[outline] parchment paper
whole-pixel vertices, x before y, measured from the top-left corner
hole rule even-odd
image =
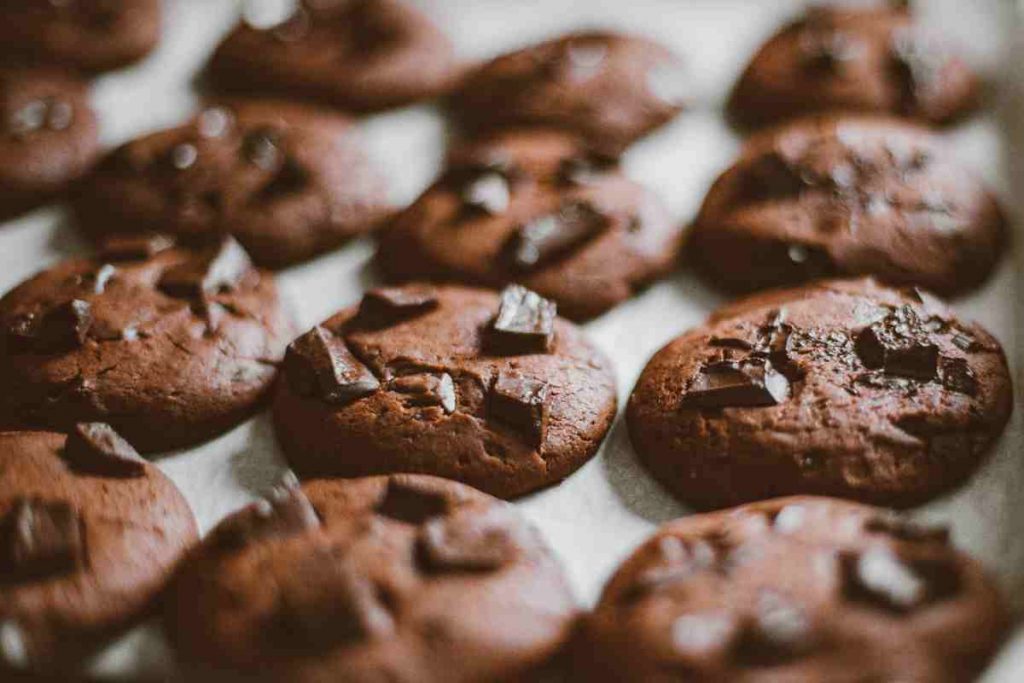
[[[624,162],[627,174],[659,191],[681,223],[692,219],[709,184],[732,160],[741,140],[723,121],[719,104],[756,47],[804,4],[791,0],[420,0],[420,4],[451,34],[463,58],[479,59],[575,28],[606,27],[646,34],[674,48],[687,60],[694,87],[694,108],[629,150]],[[582,604],[591,605],[615,566],[662,522],[688,513],[639,468],[620,416],[599,455],[562,484],[516,503],[540,528],[563,561]],[[994,0],[921,0],[918,4],[927,21],[941,25],[996,82],[991,105],[982,114],[944,133],[963,159],[996,187],[1016,216],[1023,215],[1013,200],[1022,195],[1024,166],[1016,161],[1024,150],[1024,96],[1018,86],[1023,50],[1008,58],[1013,22],[1013,3]],[[197,104],[191,80],[221,36],[234,22],[240,7],[236,0],[167,0],[167,20],[161,48],[141,65],[102,78],[95,82],[94,101],[102,120],[104,142],[110,145],[183,120]],[[1024,515],[1020,511],[1024,480],[1020,409],[995,454],[967,487],[916,512],[922,518],[951,524],[955,542],[976,555],[998,576],[1016,613],[1024,604]],[[275,483],[286,470],[266,415],[262,415],[200,447],[160,457],[159,466],[182,488],[204,531]],[[647,359],[664,343],[698,323],[725,299],[681,271],[638,297],[586,326],[587,335],[615,360],[622,405]],[[375,159],[391,176],[395,203],[409,203],[430,181],[440,166],[447,129],[435,108],[422,105],[364,119],[360,126]],[[373,281],[370,241],[364,239],[308,264],[280,273],[279,281],[297,321],[304,330],[357,298]],[[0,289],[5,290],[58,258],[88,249],[57,207],[49,207],[0,227]],[[1020,258],[1009,254],[984,290],[953,302],[963,317],[978,319],[1004,343],[1020,387]],[[138,628],[97,658],[93,671],[107,677],[175,678],[173,663],[157,627],[151,624]],[[1005,682],[1024,680],[1024,636],[1011,643],[986,680]]]

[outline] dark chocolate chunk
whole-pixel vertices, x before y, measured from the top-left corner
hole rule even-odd
[[[511,194],[509,183],[504,175],[496,171],[489,171],[472,179],[463,187],[461,196],[464,206],[492,215],[499,215],[505,212],[510,204]]]
[[[981,345],[973,336],[966,332],[961,330],[954,333],[951,339],[953,344],[963,351],[968,352],[975,352],[981,349]]]
[[[359,317],[376,321],[390,321],[421,314],[436,308],[438,304],[436,292],[433,288],[427,286],[417,287],[410,287],[381,288],[371,289],[365,293],[360,304]]]
[[[943,385],[950,390],[972,396],[976,395],[978,387],[977,379],[966,359],[942,357],[939,360],[939,376]]]
[[[826,74],[834,74],[840,72],[846,64],[856,58],[858,52],[857,46],[848,36],[836,31],[820,31],[815,30],[806,32],[801,38],[800,45],[803,55],[803,62],[810,71]]]
[[[419,525],[432,518],[444,515],[448,512],[448,502],[444,496],[395,479],[390,479],[384,496],[374,509],[377,514],[399,521],[414,525]]]
[[[893,515],[873,517],[866,522],[865,529],[870,532],[883,533],[905,542],[921,542],[947,544],[949,540],[949,528],[944,526],[924,525],[905,518]]]
[[[593,183],[601,176],[612,170],[617,162],[614,158],[596,153],[592,153],[585,155],[579,155],[568,157],[561,162],[558,169],[558,181],[567,185],[581,186]]]
[[[914,309],[905,305],[894,310],[884,319],[862,330],[856,338],[855,347],[857,354],[867,368],[881,369],[887,374],[927,381],[935,379],[938,371],[939,351]]]
[[[510,238],[507,248],[513,266],[520,270],[528,270],[544,265],[565,255],[610,227],[610,219],[593,204],[586,201],[573,200],[565,203],[554,213],[538,217],[519,227]]]
[[[546,402],[548,390],[548,384],[542,381],[509,373],[501,373],[495,382],[491,392],[489,406],[490,412],[496,419],[513,427],[528,437],[530,442],[538,448],[542,445],[545,437],[548,411]]]
[[[457,401],[454,383],[450,375],[445,372],[439,375],[426,373],[425,374],[407,375],[395,378],[390,384],[390,389],[406,395],[408,404],[416,406],[439,406],[448,414],[455,412]]]
[[[499,506],[485,511],[470,506],[457,511],[452,515],[431,520],[420,529],[418,537],[418,548],[425,567],[431,571],[493,571],[510,563],[517,556],[519,549],[515,519]]]
[[[735,657],[748,665],[769,666],[788,661],[805,654],[817,645],[809,614],[793,601],[777,592],[765,590],[758,598],[753,618],[745,624],[735,648]]]
[[[744,198],[755,201],[777,199],[795,196],[814,184],[811,179],[787,159],[778,151],[774,150],[754,160],[751,165],[748,176],[749,180],[744,186],[743,191]]]
[[[321,522],[314,508],[301,489],[295,486],[282,486],[271,493],[268,497],[253,504],[242,514],[227,521],[217,528],[216,535],[217,542],[228,548],[239,548],[257,540],[294,535],[320,526]]]
[[[684,409],[714,409],[730,407],[760,407],[778,405],[790,397],[790,381],[781,373],[777,371],[769,359],[760,357],[751,357],[738,361],[723,361],[713,362],[703,367],[693,381],[683,397],[680,406]]]
[[[8,333],[15,346],[32,351],[47,352],[60,352],[83,345],[88,337],[93,321],[90,302],[79,299],[75,299],[61,304],[46,312],[42,316],[28,315],[18,319]]]
[[[943,63],[942,53],[938,46],[912,29],[905,29],[894,32],[890,52],[890,68],[897,86],[900,99],[900,110],[905,113],[912,112],[916,107],[921,97],[931,89],[939,76]]]
[[[116,267],[110,264],[103,264],[92,277],[93,293],[98,294],[104,294],[107,284],[116,276],[117,272]]]
[[[268,127],[255,130],[246,135],[242,143],[242,154],[248,162],[265,171],[273,171],[280,165],[282,158],[280,135],[277,130]]]
[[[71,506],[63,502],[48,502],[32,498],[20,498],[15,501],[13,506],[4,518],[0,535],[0,580],[17,582],[37,580],[69,573],[85,561],[85,549],[81,518]]]
[[[352,354],[344,341],[322,326],[317,326],[291,343],[288,347],[284,363],[287,378],[293,390],[304,396],[316,396],[330,403],[344,404],[376,392],[379,388],[379,382],[370,370]]]
[[[142,476],[146,473],[145,462],[138,452],[109,425],[104,423],[77,423],[69,433],[63,452],[63,458],[76,470],[103,476],[124,477],[135,477]]]
[[[145,260],[161,252],[174,247],[175,240],[167,235],[123,235],[109,237],[102,242],[99,254],[102,259],[115,262],[124,261]]]
[[[546,353],[550,351],[554,336],[554,323],[557,309],[556,304],[519,285],[510,285],[502,291],[499,310],[491,325],[489,341],[496,352],[506,354]]]
[[[894,612],[908,612],[928,603],[951,596],[959,589],[960,579],[955,560],[940,556],[925,556],[917,557],[898,553],[884,546],[879,546],[860,553],[850,551],[840,554],[840,565],[843,593],[847,599],[869,603]]]
[[[161,277],[159,284],[160,289],[171,296],[200,299],[208,295],[235,288],[253,268],[248,255],[239,243],[233,237],[225,236],[213,247],[204,249],[203,252],[166,270]]]

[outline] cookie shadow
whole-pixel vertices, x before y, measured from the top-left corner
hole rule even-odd
[[[694,512],[677,501],[651,477],[639,462],[630,440],[625,420],[620,417],[615,423],[608,438],[602,463],[609,483],[613,491],[631,512],[655,524],[660,524]]]

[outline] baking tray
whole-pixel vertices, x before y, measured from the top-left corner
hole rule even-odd
[[[800,12],[803,2],[774,0],[423,0],[418,3],[453,37],[460,55],[472,61],[576,28],[605,27],[647,35],[675,49],[686,60],[693,87],[693,109],[631,148],[623,161],[627,174],[660,193],[679,222],[691,221],[712,179],[731,162],[742,140],[722,119],[721,102],[753,51],[788,18]],[[515,503],[540,528],[564,564],[581,604],[591,605],[614,567],[661,523],[689,513],[639,468],[620,415],[597,457],[561,484]],[[986,111],[943,133],[959,155],[997,189],[1018,227],[1024,210],[1010,200],[1024,198],[1024,48],[1016,4],[1009,0],[918,0],[918,12],[951,35],[994,83]],[[233,25],[241,6],[234,0],[166,0],[167,18],[162,45],[145,63],[96,80],[93,95],[107,145],[184,120],[195,107],[194,76],[222,35]],[[950,524],[956,543],[982,560],[999,579],[1016,615],[1024,605],[1024,518],[1018,498],[1024,490],[1024,463],[1020,411],[1016,411],[994,455],[966,487],[913,513],[925,520]],[[204,531],[269,488],[287,470],[265,413],[201,447],[163,455],[157,463],[182,489]],[[682,270],[585,327],[588,336],[614,360],[622,406],[646,361],[663,343],[700,322],[725,299]],[[393,180],[393,201],[405,205],[427,186],[441,165],[447,133],[444,120],[434,106],[417,106],[366,118],[359,125],[374,158]],[[296,320],[305,329],[357,299],[373,282],[371,241],[363,239],[312,262],[280,273],[279,281]],[[61,207],[48,207],[0,227],[0,289],[6,290],[49,263],[89,248],[67,223]],[[979,320],[1001,340],[1009,355],[1019,396],[1022,383],[1021,254],[1019,249],[1005,257],[997,273],[982,290],[952,302],[962,316]],[[155,623],[136,628],[97,657],[91,669],[98,677],[177,681],[173,660]],[[985,678],[985,682],[1024,681],[1024,633],[1014,636]]]

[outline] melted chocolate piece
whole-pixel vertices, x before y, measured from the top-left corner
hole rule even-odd
[[[942,357],[939,361],[939,376],[943,385],[949,390],[975,397],[978,389],[978,382],[966,359]]]
[[[450,516],[437,518],[428,522],[420,529],[418,537],[418,549],[425,568],[429,571],[494,571],[514,561],[519,552],[515,518],[498,506],[485,511],[470,506],[460,509]]]
[[[278,131],[269,127],[265,127],[249,132],[242,141],[242,154],[248,162],[265,171],[272,171],[278,168],[282,161],[282,157],[280,135]]]
[[[375,392],[380,388],[379,382],[370,370],[351,353],[344,341],[322,326],[317,326],[291,343],[288,348],[284,362],[287,378],[292,389],[301,396],[315,396],[333,404],[346,404]]]
[[[454,382],[449,374],[444,373],[440,375],[430,374],[407,375],[396,378],[389,384],[391,390],[407,395],[406,403],[416,406],[440,406],[448,415],[456,411],[457,403]]]
[[[680,407],[684,409],[717,409],[729,407],[760,407],[777,405],[788,399],[790,394],[790,381],[781,373],[777,371],[768,358],[751,357],[738,361],[720,361],[709,363],[702,368],[684,395]]]
[[[844,595],[848,599],[872,604],[887,610],[902,613],[911,611],[923,605],[949,597],[958,591],[960,583],[959,571],[954,560],[937,556],[915,556],[894,551],[881,546],[859,553],[850,551],[840,555],[841,577]]]
[[[518,228],[511,237],[506,248],[514,268],[525,271],[539,267],[566,255],[610,227],[610,219],[590,202],[574,200],[565,203],[554,213],[536,218]]]
[[[366,292],[360,304],[359,314],[361,318],[377,321],[391,321],[422,314],[437,308],[438,303],[436,292],[432,287],[416,287],[375,288]]]
[[[557,309],[554,303],[519,285],[510,285],[503,290],[498,313],[491,325],[489,341],[494,351],[501,354],[549,353],[554,337],[554,323]]]
[[[293,486],[283,486],[272,492],[268,497],[249,506],[248,511],[227,521],[216,529],[216,541],[227,548],[240,548],[256,541],[299,534],[307,530],[319,527],[321,522],[314,508],[300,488]]]
[[[41,316],[29,314],[14,321],[8,330],[8,337],[15,347],[23,350],[50,353],[63,352],[83,345],[87,339],[93,323],[91,306],[87,300],[73,299],[57,306],[46,312]]]
[[[501,373],[492,387],[489,406],[491,415],[498,420],[511,426],[528,437],[530,443],[538,447],[543,444],[546,432],[548,412],[546,402],[548,391],[548,384],[542,381],[509,373]]]
[[[867,368],[881,369],[887,374],[927,381],[937,378],[939,362],[939,350],[912,307],[905,305],[894,310],[884,319],[862,330],[856,338],[855,347],[857,354]]]
[[[85,561],[85,550],[81,519],[76,511],[65,502],[48,502],[32,498],[18,498],[5,517],[0,532],[0,580],[16,582],[39,580],[69,573]]]
[[[246,275],[254,269],[247,253],[235,239],[226,235],[215,247],[206,249],[200,254],[170,268],[163,273],[159,283],[159,288],[169,295],[177,297],[201,299],[205,296],[236,288]]]
[[[103,260],[116,262],[127,261],[146,260],[161,252],[174,247],[175,243],[173,238],[163,235],[121,235],[107,238],[101,244],[99,254]]]
[[[384,496],[374,509],[377,514],[402,522],[418,526],[430,519],[447,514],[449,505],[447,499],[442,495],[393,479],[389,479],[387,489]]]
[[[753,665],[768,666],[788,661],[805,654],[816,646],[816,642],[809,615],[793,601],[773,591],[766,590],[760,596],[755,607],[753,618],[745,624],[735,648],[735,655],[738,660]]]
[[[63,457],[75,470],[103,476],[122,477],[142,477],[146,471],[145,462],[138,452],[109,425],[104,423],[77,423],[69,434],[62,453]]]
[[[490,170],[470,180],[463,188],[461,194],[463,205],[470,209],[493,215],[499,215],[507,211],[511,198],[511,192],[508,179],[501,173],[494,170]]]

